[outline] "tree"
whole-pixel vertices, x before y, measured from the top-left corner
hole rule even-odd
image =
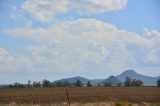
[[[131,86],[131,81],[130,77],[127,76],[125,81],[124,84],[126,86]]]
[[[64,87],[71,87],[71,83],[67,82],[69,81],[64,81],[62,85]]]
[[[13,88],[25,88],[25,85],[21,84],[22,83],[15,82],[13,86]]]
[[[42,82],[42,86],[45,87],[51,87],[52,85],[49,80],[44,79]]]
[[[73,84],[77,87],[82,87],[83,85],[83,83],[79,80],[75,80],[77,81]]]
[[[116,84],[118,85],[117,86],[119,87],[123,84],[121,82]]]
[[[137,86],[142,86],[143,85],[143,81],[141,80],[137,80]]]
[[[33,82],[33,87],[41,87],[41,83],[36,81]]]
[[[157,86],[160,87],[160,78],[157,82]]]
[[[104,82],[104,87],[108,87],[112,86],[112,83],[110,82],[106,82],[105,84]]]
[[[143,81],[141,80],[132,79],[131,82],[131,86],[142,86],[143,85]]]
[[[8,88],[14,88],[14,85],[10,84],[9,83]]]
[[[131,86],[137,86],[137,80],[136,79],[132,79],[131,82]]]
[[[102,86],[99,82],[97,86],[98,87],[102,87]]]
[[[31,82],[29,79],[27,85],[28,88],[32,87]]]
[[[54,82],[54,86],[59,87],[71,87],[73,85],[67,81],[56,81],[58,82]]]
[[[87,82],[87,87],[92,87],[92,83],[91,85],[90,81]]]

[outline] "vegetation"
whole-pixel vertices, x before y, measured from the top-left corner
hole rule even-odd
[[[143,81],[141,80],[131,79],[128,77],[126,77],[125,83],[124,81],[125,86],[129,86],[127,87],[132,86],[139,86],[139,87],[143,85]]]
[[[124,84],[126,86],[131,86],[131,81],[130,77],[127,76],[125,81]]]
[[[40,80],[39,82],[35,81],[34,80],[33,85],[30,86],[36,88],[37,88],[42,86]]]
[[[109,81],[109,84],[108,82],[104,83],[103,87],[104,86],[105,87],[111,87],[112,85]]]
[[[74,84],[75,87],[82,87],[83,85],[83,84],[80,80],[76,80],[76,82]]]
[[[72,85],[72,84],[66,81],[62,82],[56,82],[52,85],[54,86],[57,87],[71,87]]]
[[[44,79],[42,82],[42,87],[52,87],[52,83],[48,80]]]
[[[123,101],[115,102],[113,101],[109,101],[111,102],[103,102],[89,103],[73,103],[69,105],[72,106],[160,106],[160,103],[145,103],[147,102],[141,103],[133,103],[129,102],[125,101],[127,102]],[[65,103],[58,103],[44,104],[17,104],[13,102],[12,103],[6,104],[1,105],[0,103],[0,106],[68,106],[68,103],[63,102]]]
[[[87,82],[87,87],[92,87],[92,83],[91,85],[90,81]]]
[[[142,80],[138,80],[134,79],[131,81],[131,86],[142,86],[143,85],[143,81]]]
[[[69,97],[71,104],[78,103],[83,103],[81,104],[90,103],[95,104],[98,102],[105,102],[114,101],[112,102],[121,101],[126,101],[134,103],[141,103],[145,102],[150,103],[155,103],[160,102],[160,88],[158,87],[57,87],[53,88],[24,88],[4,89],[0,89],[0,103],[3,104],[7,104],[11,102],[17,103],[20,104],[56,104],[67,103],[66,89],[67,89]]]
[[[157,86],[160,87],[160,78],[157,82]]]
[[[107,82],[103,84],[92,85],[93,84],[89,81],[85,84],[80,81],[81,80],[76,80],[76,82],[70,83],[66,81],[61,81],[53,82],[55,83],[48,81],[50,80],[45,79],[41,81],[33,81],[33,82],[29,80],[27,83],[28,84],[22,84],[17,82],[13,84],[8,85],[0,86],[0,88],[33,88],[48,87],[107,87],[116,86],[121,87],[119,86],[124,86],[128,87],[133,86],[139,87],[143,85],[143,81],[142,80],[132,79],[128,78],[130,77],[126,77],[126,79],[123,85],[123,83],[117,83],[116,85],[112,85],[112,83],[111,82]],[[160,86],[160,80],[157,81],[157,86]]]
[[[32,87],[30,79],[27,84],[28,89],[29,88]]]
[[[118,88],[119,87],[122,86],[122,83],[117,83]]]

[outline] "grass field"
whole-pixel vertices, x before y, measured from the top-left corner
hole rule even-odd
[[[110,103],[114,102],[115,103],[119,103],[119,101],[127,103],[135,103],[139,104],[144,103],[160,103],[160,88],[156,87],[90,87],[92,88],[86,87],[82,87],[84,88],[36,88],[10,89],[0,89],[0,104],[7,104],[11,103],[22,104],[63,104],[67,103],[67,98],[65,90],[67,89],[68,93],[69,93],[69,97],[71,104],[81,103],[80,104],[92,103],[96,105],[96,103]],[[104,106],[106,105],[101,105]]]

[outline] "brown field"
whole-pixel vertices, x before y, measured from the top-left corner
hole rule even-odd
[[[16,103],[19,104],[58,104],[67,103],[67,98],[65,90],[67,89],[68,91],[71,104],[82,103],[82,104],[87,103],[101,103],[106,102],[110,103],[111,101],[114,102],[124,101],[130,103],[160,103],[160,88],[156,87],[90,87],[92,88],[86,87],[82,87],[84,88],[35,88],[9,89],[0,89],[0,104]]]

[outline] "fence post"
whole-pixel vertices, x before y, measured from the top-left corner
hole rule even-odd
[[[70,102],[69,95],[67,89],[66,90],[66,94],[68,102],[68,105],[70,106]]]

